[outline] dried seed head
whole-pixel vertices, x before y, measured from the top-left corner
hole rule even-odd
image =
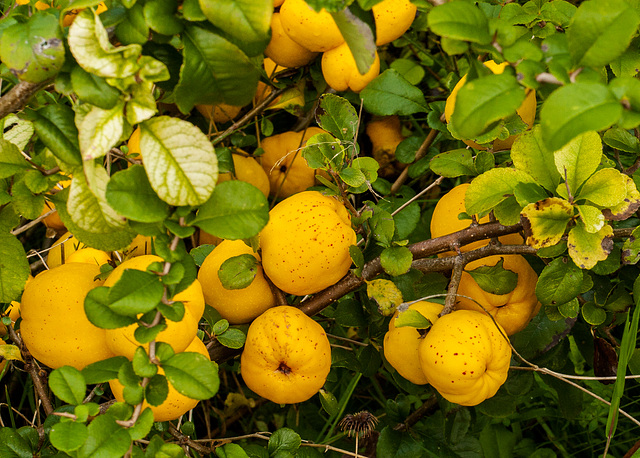
[[[340,421],[339,426],[343,431],[346,431],[349,437],[354,436],[361,437],[363,438],[369,436],[376,426],[379,420],[371,413],[367,411],[362,411],[352,415],[348,414]]]

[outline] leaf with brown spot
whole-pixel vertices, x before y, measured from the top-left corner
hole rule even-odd
[[[568,238],[568,248],[569,254],[576,265],[583,269],[591,269],[598,262],[606,259],[613,248],[613,229],[609,224],[605,225],[598,231],[594,233],[589,233],[586,229],[585,225],[579,220],[577,225],[570,230]]]
[[[521,218],[526,238],[527,245],[537,248],[549,247],[558,243],[564,234],[567,224],[573,219],[573,207],[564,199],[554,197],[546,199],[528,205],[521,211]]]
[[[607,220],[621,221],[625,220],[634,214],[640,207],[640,193],[637,189],[635,183],[631,177],[624,175],[626,189],[626,195],[622,201],[613,207],[603,210],[603,214]]]
[[[640,227],[636,227],[633,231],[630,237],[624,242],[622,250],[622,258],[623,264],[632,265],[636,264],[640,259]]]
[[[392,281],[384,279],[378,279],[367,282],[367,294],[369,298],[373,300],[378,304],[378,308],[381,314],[385,316],[389,316],[393,314],[398,306],[403,302],[402,294],[400,291]]]

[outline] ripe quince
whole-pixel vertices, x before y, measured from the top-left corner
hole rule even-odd
[[[317,134],[326,132],[318,127],[309,127],[305,132],[286,132],[265,138],[261,143],[264,153],[261,157],[263,168],[269,178],[271,194],[281,197],[288,197],[296,193],[303,191],[315,185],[316,171],[307,164],[300,151],[305,145],[308,139]]]
[[[242,109],[242,106],[236,106],[222,103],[215,105],[196,105],[196,109],[207,119],[211,121],[212,120],[217,123],[225,123],[235,119]]]
[[[170,344],[175,353],[184,351],[196,336],[199,322],[204,312],[205,304],[202,288],[197,278],[189,287],[175,296],[172,300],[183,302],[185,310],[183,319],[177,322],[166,319],[166,328],[157,335],[156,340]],[[106,339],[107,345],[113,354],[133,359],[136,348],[140,345],[134,337],[134,332],[137,327],[135,323],[126,327],[106,330]],[[125,269],[145,270],[152,262],[162,262],[162,258],[154,255],[144,255],[129,259],[116,267],[105,281],[103,286],[113,286],[121,277]],[[148,352],[149,343],[142,345]]]
[[[95,287],[102,285],[102,281],[93,279],[101,272],[97,265],[77,263],[62,265],[42,272],[26,285],[21,301],[20,309],[22,318],[20,329],[23,341],[33,357],[50,367],[55,369],[65,365],[70,365],[80,370],[89,364],[114,356],[107,346],[105,330],[95,326],[87,319],[84,309],[84,301],[88,292]]]
[[[221,264],[230,258],[244,254],[249,254],[253,256],[259,261],[260,257],[248,246],[241,240],[224,240],[207,256],[202,264],[198,273],[198,279],[202,285],[205,301],[219,312],[221,316],[232,324],[240,324],[250,322],[269,308],[276,305],[276,301],[269,285],[264,277],[262,267],[258,265],[255,277],[249,286],[245,288],[229,290],[223,287],[218,275]]]
[[[396,311],[390,320],[388,332],[384,336],[384,355],[388,362],[397,370],[400,375],[414,384],[421,385],[428,383],[420,364],[419,352],[419,346],[423,339],[423,335],[419,332],[417,328],[409,326],[396,327],[395,323],[400,312]],[[407,310],[414,310],[418,312],[433,324],[438,318],[439,313],[443,310],[443,305],[425,301],[422,301],[411,304]]]
[[[476,405],[493,396],[507,379],[511,356],[511,348],[507,337],[500,325],[495,323],[489,315],[472,310],[457,310],[439,318],[433,325],[420,345],[419,352],[421,367],[428,382],[448,401],[466,406]]]
[[[508,335],[512,335],[524,329],[530,321],[540,310],[541,305],[536,296],[535,291],[538,277],[525,258],[519,255],[495,255],[473,261],[466,265],[460,281],[456,303],[456,309],[476,310],[480,312],[484,310],[493,316],[498,323],[502,326]],[[481,266],[495,266],[503,258],[503,268],[515,272],[518,276],[516,287],[509,293],[500,295],[492,294],[482,289],[469,273],[467,272]],[[463,296],[467,296],[475,300],[469,299]]]
[[[74,236],[69,231],[64,234],[57,239],[56,239],[49,250],[47,256],[47,265],[50,269],[65,263],[70,255],[81,248],[85,248],[87,246],[81,242]]]
[[[357,93],[364,89],[373,79],[379,75],[380,69],[380,60],[377,51],[375,53],[375,58],[373,63],[365,74],[361,74],[358,69],[353,55],[346,42],[324,53],[322,57],[322,72],[325,80],[330,87],[337,91],[343,91],[350,90]]]
[[[278,404],[288,404],[306,401],[319,391],[325,382],[331,366],[331,351],[330,344],[324,330],[320,325],[297,308],[290,306],[278,306],[268,310],[254,320],[249,328],[245,345],[241,358],[241,374],[248,387],[257,394]]]
[[[330,13],[323,9],[319,12],[314,11],[304,0],[285,0],[280,9],[280,19],[283,29],[290,38],[301,46],[312,52],[323,52],[334,48],[343,43],[344,39],[339,29]]]
[[[135,257],[154,254],[153,253],[154,238],[149,236],[138,234],[124,251],[125,259],[129,259]]]
[[[536,100],[535,90],[527,90],[525,99],[521,106],[516,111],[524,123],[531,127],[535,121],[536,109],[537,105]],[[464,75],[456,85],[449,96],[446,101],[444,113],[446,121],[449,122],[454,110],[458,91],[466,82],[466,75]],[[514,142],[517,136],[513,135],[504,140],[496,139],[493,143],[493,149],[497,151],[510,149]],[[498,64],[491,60],[482,63],[495,74],[502,74],[507,65],[506,62]],[[482,146],[471,140],[463,140],[464,143],[474,148],[483,150],[488,148]]]
[[[158,422],[175,420],[189,411],[196,407],[199,401],[180,394],[169,382],[169,389],[167,397],[163,403],[158,406],[151,406],[145,401],[142,408],[150,407],[154,416],[154,421]],[[195,337],[183,352],[195,352],[203,355],[210,359],[209,353],[205,345],[199,338]],[[113,379],[108,382],[115,399],[119,402],[124,402],[124,395],[123,397],[124,386],[120,383],[118,379]],[[160,366],[157,373],[164,375],[164,371]]]
[[[277,204],[269,213],[269,221],[260,234],[260,241],[263,270],[276,286],[285,292],[301,296],[314,293],[334,284],[347,273],[352,262],[348,248],[356,243],[356,235],[351,226],[350,216],[343,204],[333,197],[325,196],[316,191],[306,191],[294,195]]]
[[[439,199],[433,212],[430,225],[431,237],[435,238],[443,236],[468,228],[471,224],[471,219],[458,219],[459,213],[466,213],[465,195],[470,183],[464,183],[455,187],[450,191]],[[524,242],[523,238],[517,233],[500,236],[499,240],[502,244],[509,245],[519,245]],[[467,252],[488,245],[489,240],[479,240],[460,247],[460,252]],[[477,220],[480,224],[490,222],[488,215]],[[453,251],[444,252],[437,255],[443,257],[455,254]]]
[[[277,64],[286,67],[300,67],[308,64],[317,56],[318,52],[313,52],[293,41],[285,31],[281,22],[280,13],[275,12],[271,18],[271,39],[264,53]]]
[[[372,155],[380,165],[379,175],[385,177],[392,175],[401,169],[396,170],[393,164],[398,164],[395,160],[395,152],[397,147],[405,138],[402,133],[402,127],[400,119],[396,114],[391,116],[377,117],[366,124],[366,132],[372,144]]]
[[[94,264],[99,266],[105,264],[111,260],[109,253],[89,247],[85,247],[74,252],[66,258],[66,263],[85,263]]]
[[[415,18],[417,7],[408,0],[384,0],[372,6],[376,29],[376,45],[380,46],[391,42],[402,36],[409,28]]]
[[[244,156],[237,154],[233,154],[232,156],[235,172],[235,178],[253,185],[261,191],[265,197],[268,197],[270,192],[270,183],[269,178],[261,165],[254,157]],[[233,179],[231,173],[220,173],[218,176],[218,183],[231,180]]]

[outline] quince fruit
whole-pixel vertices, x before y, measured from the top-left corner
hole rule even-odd
[[[474,406],[495,395],[502,384],[506,381],[511,359],[511,349],[508,339],[500,325],[495,323],[489,315],[472,310],[457,310],[439,318],[432,326],[420,345],[419,352],[421,367],[428,382],[448,401],[466,406]]]
[[[270,187],[270,183],[269,178],[260,163],[253,157],[234,154],[232,156],[235,172],[235,178],[253,185],[261,191],[265,197],[269,197]],[[231,173],[220,173],[218,176],[218,183],[226,181],[232,180],[233,178]]]
[[[89,247],[85,247],[74,252],[66,258],[66,263],[85,263],[94,264],[99,266],[109,262],[111,259],[109,253]]]
[[[207,119],[216,123],[226,123],[236,118],[242,109],[242,106],[236,106],[222,103],[215,105],[196,105],[196,109]]]
[[[114,356],[107,346],[105,330],[97,327],[87,319],[84,309],[84,301],[88,291],[103,284],[94,278],[100,274],[100,268],[96,265],[76,263],[62,265],[42,272],[26,285],[22,296],[20,310],[22,319],[20,329],[23,341],[33,357],[48,366],[55,369],[65,365],[70,365],[80,370],[89,364]]]
[[[171,421],[177,419],[196,407],[199,401],[188,397],[179,393],[169,382],[169,389],[167,397],[163,403],[158,406],[151,406],[145,400],[142,407],[143,411],[146,407],[150,407],[153,413],[155,422]],[[184,352],[192,352],[199,353],[210,359],[209,353],[205,345],[199,338],[195,337],[191,343],[185,348]],[[123,395],[124,387],[118,379],[113,379],[108,382],[115,399],[119,402],[124,402],[124,397]],[[164,375],[164,371],[160,366],[157,373]]]
[[[535,121],[536,109],[536,99],[535,90],[528,89],[523,103],[516,111],[524,123],[531,127]],[[460,89],[466,82],[466,75],[464,75],[456,85],[449,96],[446,101],[444,113],[446,120],[448,123],[454,111],[457,94]],[[518,135],[512,135],[504,140],[496,139],[493,143],[493,150],[497,151],[510,149]],[[487,67],[495,74],[501,74],[507,66],[506,62],[499,64],[495,63],[492,59],[482,64]],[[484,150],[488,148],[482,146],[471,140],[463,140],[464,143],[474,148]]]
[[[433,212],[430,225],[431,237],[435,238],[447,235],[468,228],[471,224],[471,219],[458,219],[458,215],[462,213],[466,213],[465,195],[470,183],[464,183],[455,187],[439,199]],[[507,245],[521,245],[524,241],[520,234],[515,233],[502,236],[498,238],[501,243]],[[467,252],[488,245],[489,240],[479,240],[460,247],[460,252]],[[490,222],[488,215],[476,220],[481,224]],[[441,257],[449,256],[455,254],[452,250],[437,255]]]
[[[294,195],[277,204],[270,212],[269,221],[260,234],[260,241],[263,269],[272,282],[284,292],[300,296],[314,293],[334,284],[347,273],[352,263],[348,247],[356,244],[356,235],[351,226],[350,216],[343,204],[333,197],[325,196],[316,191],[306,191]]]
[[[397,310],[392,317],[390,322],[388,331],[385,335],[384,340],[384,355],[387,360],[398,372],[404,378],[417,385],[422,385],[427,383],[427,379],[421,367],[418,350],[424,336],[416,328],[411,326],[396,327],[395,323],[399,315]],[[422,301],[411,304],[407,310],[414,310],[418,312],[433,324],[438,318],[439,313],[443,310],[443,305],[425,301]]]
[[[280,20],[283,28],[287,35],[295,42],[301,46],[312,52],[324,52],[334,48],[345,42],[339,29],[330,13],[323,8],[319,13],[313,9],[303,0],[285,0],[280,9]]]
[[[125,259],[129,259],[134,257],[153,254],[154,238],[149,236],[138,234],[124,251]]]
[[[379,176],[387,177],[401,170],[401,168],[396,169],[393,165],[398,163],[395,160],[395,152],[397,147],[405,138],[402,134],[402,127],[400,119],[396,114],[391,116],[377,117],[368,123],[366,127],[366,132],[372,144],[372,155],[380,165]]]
[[[264,277],[262,267],[258,264],[255,277],[249,286],[241,289],[225,289],[219,278],[218,272],[223,262],[233,257],[245,254],[249,254],[260,260],[259,256],[241,240],[223,240],[204,260],[198,273],[198,279],[202,285],[205,301],[219,312],[221,316],[232,324],[240,324],[250,322],[268,309],[276,305],[276,301],[269,285]]]
[[[261,157],[263,168],[269,178],[271,194],[281,197],[288,197],[294,194],[305,190],[315,185],[316,171],[307,164],[300,151],[305,145],[308,139],[317,134],[326,132],[318,127],[309,127],[305,132],[286,132],[265,138],[261,143],[264,153]]]
[[[331,351],[330,344],[324,330],[320,325],[297,308],[290,306],[278,306],[268,310],[254,320],[249,328],[245,345],[241,358],[241,374],[248,387],[257,394],[278,404],[292,404],[306,401],[319,391],[325,382],[331,366]]]
[[[293,41],[285,31],[281,23],[280,14],[276,12],[272,14],[271,23],[271,39],[264,52],[266,55],[276,63],[284,67],[300,67],[308,64],[317,56],[318,52],[313,52]]]
[[[325,80],[330,87],[339,92],[349,90],[357,93],[364,89],[373,79],[379,75],[380,69],[380,59],[376,50],[374,62],[365,74],[361,74],[358,69],[354,58],[346,42],[330,50],[323,53],[322,60],[322,72]]]
[[[410,27],[415,17],[418,8],[408,0],[384,0],[372,6],[376,29],[376,45],[380,46],[391,42],[402,36]]]
[[[204,297],[200,283],[197,278],[189,287],[175,296],[173,301],[181,301],[184,305],[185,311],[182,320],[177,322],[166,319],[166,328],[157,335],[156,340],[170,344],[175,353],[184,351],[196,336],[199,322],[205,307]],[[106,330],[106,343],[113,354],[126,357],[132,360],[137,347],[141,345],[134,337],[134,331],[138,327],[135,323],[126,327]],[[162,258],[154,255],[142,255],[128,260],[116,267],[105,281],[103,286],[113,286],[121,277],[125,269],[145,270],[154,262],[163,262]],[[142,345],[148,352],[149,343]]]
[[[55,241],[49,250],[47,256],[47,266],[51,269],[66,263],[69,256],[76,251],[87,246],[81,242],[74,236],[70,232],[66,232]]]
[[[512,335],[524,329],[530,321],[538,312],[541,306],[537,299],[535,292],[538,277],[525,258],[519,255],[495,255],[473,261],[466,265],[461,278],[458,290],[459,295],[456,300],[456,309],[475,310],[483,313],[483,308],[502,326],[508,335]],[[467,271],[483,266],[494,266],[503,258],[503,268],[515,272],[518,276],[516,287],[510,292],[506,294],[496,295],[483,290]],[[475,300],[469,299],[463,296],[467,296]]]

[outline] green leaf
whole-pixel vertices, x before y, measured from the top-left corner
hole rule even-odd
[[[69,453],[78,449],[82,446],[88,437],[88,429],[86,425],[82,423],[74,422],[59,422],[52,427],[49,436],[52,445],[61,451]]]
[[[224,239],[243,239],[250,238],[258,234],[268,221],[269,215],[269,208],[267,200],[262,193],[252,185],[238,180],[221,182],[215,189],[210,199],[201,206],[196,217],[191,223],[209,233]]]
[[[609,63],[621,55],[626,50],[640,23],[640,19],[634,7],[624,0],[610,0],[605,3],[591,0],[581,3],[567,32],[567,38],[572,59],[576,66],[585,66],[600,67]]]
[[[578,221],[577,225],[569,231],[568,239],[567,241],[569,254],[574,262],[581,268],[586,269],[591,269],[598,261],[602,261],[607,258],[613,247],[613,230],[611,226],[607,224],[603,226],[600,230],[594,233],[589,232],[582,221]]]
[[[638,261],[640,261],[640,227],[636,227],[633,231],[628,239],[626,239],[623,245],[623,250],[622,255],[624,264],[637,264]]]
[[[553,151],[560,149],[577,136],[586,132],[603,130],[616,123],[622,114],[622,106],[608,87],[600,83],[588,82],[578,82],[563,86],[552,92],[545,102],[540,112],[541,135],[549,149]]]
[[[142,45],[146,44],[150,31],[149,27],[145,22],[143,5],[141,3],[137,3],[127,10],[127,15],[123,17],[121,22],[116,26],[115,33],[117,38],[125,45],[136,43]]]
[[[108,307],[114,312],[120,315],[134,317],[154,309],[161,302],[164,292],[164,287],[158,275],[154,273],[133,269],[125,269],[120,279],[110,288],[108,297],[109,301]]]
[[[230,328],[221,334],[216,335],[216,339],[220,342],[220,344],[228,348],[235,349],[239,349],[243,347],[246,340],[246,335],[240,329],[234,328]]]
[[[136,322],[135,318],[122,315],[113,311],[110,307],[109,293],[110,289],[106,287],[98,287],[91,290],[85,298],[84,307],[85,313],[90,322],[96,326],[105,329],[115,329],[127,326]]]
[[[63,401],[70,404],[82,404],[86,393],[86,383],[80,371],[70,366],[63,366],[52,371],[49,377],[49,385],[54,394]]]
[[[8,233],[0,233],[0,302],[5,303],[18,299],[24,288],[24,286],[30,273],[29,265],[23,245],[15,236]]]
[[[526,173],[517,169],[505,168],[496,168],[490,170],[475,178],[471,183],[465,194],[465,204],[467,214],[471,215],[485,213],[491,210],[500,203],[515,193],[515,190],[518,185],[524,183],[535,183],[534,179]]]
[[[390,246],[395,230],[395,224],[390,212],[377,206],[373,206],[373,216],[367,221],[372,234],[379,245],[386,247]]]
[[[397,317],[394,322],[394,325],[396,328],[401,327],[413,327],[419,329],[429,329],[433,323],[418,311],[413,309],[408,309],[399,313]]]
[[[323,390],[325,389],[320,389],[319,394],[322,407],[329,415],[334,416],[338,414],[339,410],[339,406],[337,398],[330,392]]]
[[[26,114],[27,119],[32,122],[39,140],[59,159],[67,164],[74,165],[81,165],[82,161],[78,139],[78,132],[74,120],[75,115],[73,111],[69,106],[60,104],[50,104],[36,111],[27,109]]]
[[[169,387],[166,376],[159,374],[157,374],[150,378],[148,385],[144,388],[145,398],[150,405],[154,406],[158,406],[162,404],[167,398],[169,391]]]
[[[545,189],[537,184],[531,183],[520,183],[516,185],[514,195],[520,208],[521,209],[532,203],[534,203],[547,198],[548,194]]]
[[[2,137],[6,140],[16,145],[21,150],[25,149],[34,133],[34,126],[29,120],[18,118],[15,114],[11,114],[2,119],[2,123],[1,127],[3,132]]]
[[[394,115],[409,115],[421,112],[427,112],[428,110],[423,93],[420,89],[410,83],[401,75],[397,71],[389,68],[368,84],[366,88],[361,91],[360,96],[363,101],[365,109],[371,114],[383,116]]]
[[[195,399],[204,400],[214,396],[217,392],[219,387],[218,365],[199,353],[187,352],[183,352],[175,355],[162,363],[162,367],[165,371],[166,377],[174,388],[180,393],[188,397]]]
[[[262,52],[266,47],[269,41],[270,21],[273,10],[273,3],[269,0],[230,0],[214,1],[200,0],[199,3],[202,11],[208,20],[234,39],[248,55],[254,56]]]
[[[232,105],[243,106],[250,102],[253,97],[259,77],[259,70],[238,47],[218,35],[203,28],[195,26],[188,26],[183,33],[184,47],[184,61],[180,73],[180,80],[175,89],[176,102],[182,113],[188,113],[196,103],[207,104],[217,104],[222,102]],[[192,88],[198,88],[197,92]],[[208,2],[212,4],[219,2]]]
[[[320,127],[339,139],[348,142],[353,141],[356,136],[359,123],[358,116],[352,104],[346,99],[334,94],[325,94],[320,98],[319,107],[316,111],[316,119]]]
[[[430,167],[433,172],[439,175],[450,178],[466,175],[476,175],[476,170],[473,161],[472,152],[470,149],[462,148],[438,154],[431,159]]]
[[[607,314],[605,310],[598,306],[593,302],[588,302],[583,305],[582,310],[582,315],[585,321],[589,324],[593,326],[598,326],[602,324],[606,319]]]
[[[0,139],[0,178],[7,178],[31,168],[31,167],[16,145],[4,139]]]
[[[99,456],[124,456],[130,448],[131,442],[131,437],[126,429],[116,423],[116,418],[110,415],[99,415],[92,420],[88,427],[89,436],[83,445],[78,451],[78,456],[84,457]]]
[[[562,177],[566,182],[574,195],[582,184],[595,172],[601,160],[602,154],[602,145],[600,137],[596,132],[587,132],[574,138],[560,149],[554,153],[556,168]]]
[[[356,15],[350,8],[345,8],[340,11],[332,12],[331,15],[339,29],[347,44],[351,53],[355,60],[357,68],[360,74],[365,75],[373,64],[376,56],[376,46],[374,34],[370,25],[361,18]],[[351,6],[355,9],[355,5]]]
[[[523,227],[526,237],[526,241],[527,245],[537,248],[549,247],[557,244],[563,236],[568,223],[572,220],[573,214],[573,208],[566,200],[553,197],[527,205],[521,212]]]
[[[539,313],[534,317],[526,328],[510,337],[510,339],[515,349],[525,358],[529,360],[546,353],[567,335],[571,329],[573,322],[568,320],[551,321],[545,313]],[[564,353],[560,358],[565,358]]]
[[[531,176],[535,181],[549,191],[553,192],[560,182],[562,177],[556,168],[553,152],[548,149],[545,144],[542,136],[540,127],[537,125],[530,131],[524,132],[517,137],[511,148],[511,158],[515,168],[524,172]]]
[[[93,363],[83,368],[81,372],[87,384],[92,385],[107,382],[118,377],[118,372],[123,364],[127,362],[127,358],[123,356],[117,356]]]
[[[459,91],[455,100],[455,108],[450,120],[451,127],[464,139],[472,139],[486,133],[497,126],[500,121],[514,114],[525,99],[525,89],[519,85],[514,75],[505,72],[500,74],[491,74],[466,82]]]
[[[239,444],[228,443],[221,447],[216,447],[215,451],[217,458],[251,458]]]
[[[10,427],[2,427],[0,430],[0,456],[11,458],[31,458],[37,453],[35,447],[31,446],[29,442],[23,437],[18,430]]]
[[[401,275],[409,271],[413,260],[413,256],[409,249],[405,247],[395,246],[397,247],[388,247],[383,250],[380,256],[380,261],[383,268],[386,273],[392,276],[396,276]]]
[[[640,154],[640,140],[628,131],[619,127],[613,127],[605,132],[603,136],[603,141],[612,148],[625,152],[636,154]]]
[[[493,266],[484,265],[471,270],[465,270],[480,287],[483,291],[496,295],[508,294],[516,288],[518,281],[518,274],[503,267],[504,258],[502,258]]]
[[[85,9],[78,14],[69,28],[68,42],[70,50],[79,65],[86,71],[101,77],[110,78],[125,78],[133,75],[139,70],[138,58],[141,53],[141,46],[137,44],[132,44],[125,46],[115,47],[110,43],[108,33],[100,21],[90,9]]]
[[[78,65],[71,72],[71,81],[73,88],[79,99],[84,102],[89,103],[107,111],[114,107],[120,98],[120,91],[106,83],[105,79],[87,72]]]
[[[135,424],[135,425],[128,430],[132,441],[145,439],[149,434],[154,423],[154,418],[153,413],[150,408],[145,408],[142,412]]]
[[[582,292],[581,288],[583,283],[583,271],[572,262],[565,258],[556,258],[543,269],[538,279],[536,287],[536,295],[541,303],[546,306],[557,305],[569,302]]]
[[[598,231],[603,227],[605,220],[604,216],[601,210],[597,208],[590,205],[576,205],[581,219],[585,226],[585,229],[590,233],[594,233]]]
[[[575,199],[585,199],[598,206],[605,207],[613,207],[620,203],[627,196],[625,179],[622,173],[615,169],[611,168],[606,168],[597,171],[586,180]]]
[[[411,59],[399,58],[391,63],[390,67],[398,72],[413,85],[418,85],[423,79],[426,73],[423,67],[417,62]]]
[[[176,17],[176,13],[178,8],[178,4],[176,0],[150,0],[145,2],[143,11],[146,24],[153,30],[161,34],[170,36],[180,33],[183,29],[183,22]]]
[[[489,25],[486,15],[474,4],[469,2],[452,2],[441,4],[431,10],[428,14],[427,19],[427,23],[431,31],[436,34],[451,39],[463,41],[467,41],[480,44],[489,44],[491,40]]]
[[[229,258],[222,263],[218,272],[218,276],[224,288],[230,290],[247,288],[252,283],[258,271],[258,260],[251,254],[244,254]]]
[[[112,109],[104,110],[96,106],[92,108],[82,119],[78,126],[79,132],[79,136],[80,148],[84,161],[87,161],[105,156],[121,139],[124,129],[123,103],[117,103]]]
[[[340,171],[339,175],[342,180],[346,184],[350,187],[356,188],[366,183],[366,178],[364,174],[358,169],[351,167],[346,167]]]
[[[402,294],[395,284],[392,281],[384,279],[375,279],[377,280],[367,281],[367,293],[368,297],[377,303],[380,313],[384,316],[389,316],[393,314],[398,306],[403,302]]]
[[[293,452],[300,448],[302,442],[300,435],[291,429],[285,427],[277,430],[270,436],[268,443],[268,449],[270,456],[276,456],[280,453],[287,452]]]
[[[169,214],[169,206],[159,198],[152,188],[143,167],[139,165],[132,165],[126,169],[115,173],[108,182],[106,190],[106,198],[108,203],[119,213],[126,217],[135,221],[150,223],[164,220]]]
[[[33,14],[27,21],[7,27],[0,36],[0,58],[13,74],[22,80],[32,83],[39,83],[55,76],[61,69],[65,60],[65,52],[62,32],[54,14]]]
[[[160,198],[171,206],[201,205],[210,197],[218,178],[217,159],[212,145],[204,133],[190,122],[167,116],[159,116],[141,123],[140,147],[145,169],[151,186]]]
[[[318,133],[307,140],[301,151],[301,154],[311,168],[331,168],[337,171],[342,171],[344,165],[345,151],[340,141],[333,136],[327,133]]]
[[[426,451],[422,445],[415,439],[411,435],[395,430],[391,427],[385,426],[381,432],[377,443],[376,450],[377,456],[388,458],[421,458],[427,455]]]

